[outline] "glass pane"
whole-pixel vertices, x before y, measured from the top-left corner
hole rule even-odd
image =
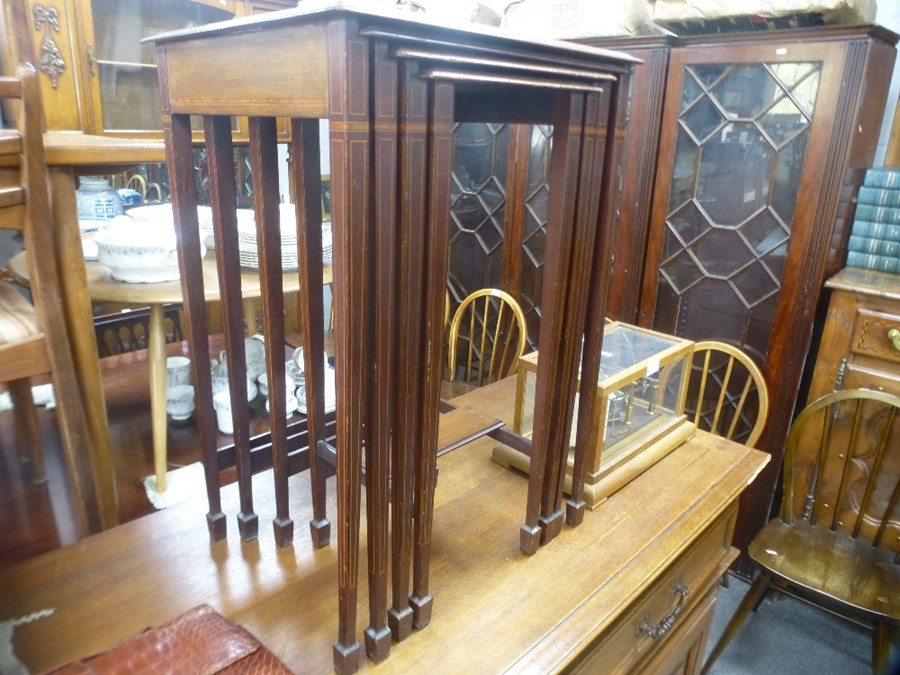
[[[816,69],[810,76],[793,89],[792,94],[806,115],[811,117],[814,107],[821,75],[821,69]]]
[[[753,254],[735,230],[728,229],[712,229],[703,237],[698,240],[691,248],[704,274],[708,276],[726,279],[730,277],[750,263],[754,258]]]
[[[778,88],[772,77],[762,65],[736,66],[712,88],[711,94],[728,113],[729,118],[753,119],[770,104],[772,95]]]
[[[729,69],[728,65],[713,64],[711,65],[702,65],[686,66],[686,74],[691,72],[704,87],[708,88]]]
[[[769,209],[760,212],[740,227],[740,231],[749,244],[758,255],[762,255],[787,241],[790,233],[784,225]]]
[[[690,202],[682,209],[670,217],[669,222],[669,226],[673,232],[677,234],[679,240],[686,246],[690,245],[707,231],[711,226],[709,219],[699,210],[695,203]]]
[[[694,259],[688,252],[683,250],[667,261],[660,266],[660,271],[662,275],[677,293],[684,293],[704,277],[702,270],[700,270],[697,263]]]
[[[669,207],[670,211],[676,209],[693,197],[699,151],[695,142],[683,128],[679,126],[674,168],[670,191]]]
[[[809,126],[810,122],[801,112],[793,101],[787,97],[783,97],[760,119],[759,124],[775,147],[781,147],[802,132]]]
[[[760,133],[755,125],[747,123],[736,123],[730,125],[703,146],[696,188],[697,200],[715,223],[735,225],[745,220],[767,204],[768,182],[774,151],[770,144]]]
[[[769,68],[776,78],[778,78],[785,86],[789,88],[802,80],[819,67],[818,63],[776,63],[769,64]]]
[[[686,73],[682,95],[682,100],[681,111],[683,112],[701,96],[704,92],[702,88],[690,74]]]
[[[708,97],[704,97],[681,117],[686,127],[693,135],[697,142],[702,144],[712,134],[724,124],[725,120],[721,112]]]
[[[778,280],[771,277],[763,265],[759,263],[754,263],[731,277],[733,285],[741,300],[748,309],[758,304],[768,297],[778,292],[779,285]]]
[[[806,152],[810,130],[808,126],[801,134],[778,152],[773,172],[769,178],[771,182],[771,198],[770,203],[774,211],[789,228],[793,220],[796,203],[796,197]]]
[[[100,62],[98,68],[103,106],[103,129],[128,130],[162,130],[161,105],[156,68],[136,65],[118,65]]]
[[[103,112],[104,129],[127,130],[142,129],[157,130],[161,128],[161,113],[155,57],[155,47],[152,43],[141,44],[142,39],[165,31],[195,26],[232,18],[232,14],[209,6],[183,0],[155,0],[151,3],[140,0],[91,0]]]

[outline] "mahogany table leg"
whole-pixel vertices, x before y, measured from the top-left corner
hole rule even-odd
[[[597,178],[591,179],[602,188],[590,192],[597,202],[589,205],[590,213],[598,213],[600,217],[593,235],[593,243],[586,242],[585,246],[592,246],[593,252],[592,259],[586,263],[591,277],[586,286],[588,293],[584,326],[584,340],[581,376],[584,382],[596,382],[598,377],[606,311],[606,289],[603,280],[608,278],[610,261],[612,226],[613,180],[601,181],[599,177],[613,175],[620,147],[618,143],[612,143],[608,141],[596,150],[593,167],[585,167],[585,171],[589,171]],[[571,494],[566,506],[566,522],[576,527],[583,521],[586,503],[582,500],[586,459],[588,455],[589,428],[596,411],[597,396],[596,387],[583,387],[580,392],[578,425],[576,435],[576,448],[573,466]],[[605,137],[599,133],[604,123],[608,129],[619,125],[616,116],[619,87],[618,83],[609,85],[611,91],[605,95],[607,106],[600,111],[601,117],[595,121],[597,127],[586,130],[589,136],[600,139]],[[601,448],[595,448],[595,452],[601,452]]]
[[[367,277],[372,265],[371,208],[374,187],[371,172],[371,147],[372,121],[369,109],[369,62],[367,41],[336,22],[328,27],[328,46],[334,63],[341,63],[331,77],[330,151],[333,204],[334,286],[336,314],[335,348],[337,389],[336,434],[337,460],[338,551],[338,639],[333,649],[335,671],[349,674],[359,669],[360,647],[356,635],[359,550],[361,452],[371,439],[368,404],[373,400],[369,366],[371,354],[371,280]]]
[[[565,405],[568,400],[564,394],[567,389],[574,389],[574,384],[563,380],[565,364],[561,348],[566,342],[565,338],[568,322],[565,312],[569,289],[567,272],[570,264],[575,221],[574,217],[578,183],[578,165],[582,140],[580,132],[583,113],[583,94],[566,94],[558,97],[553,113],[554,130],[551,157],[552,188],[550,198],[544,277],[557,280],[556,284],[546,283],[543,290],[540,348],[534,410],[535,424],[525,523],[520,530],[520,548],[527,554],[533,554],[539,545],[550,540],[562,529],[562,510],[552,508],[545,498],[549,485],[556,489],[560,454],[569,442],[561,433],[572,413]]]
[[[240,275],[240,256],[237,229],[235,174],[233,146],[230,116],[204,116],[204,128],[210,180],[210,198],[212,209],[217,266],[225,341],[225,347],[233,422],[234,440],[240,501],[240,511],[237,517],[241,537],[246,541],[255,539],[258,534],[258,517],[253,508],[252,473],[250,462],[249,421],[246,369],[245,334]]]
[[[192,371],[197,403],[195,413],[200,433],[201,450],[204,464],[209,507],[207,522],[211,538],[215,541],[224,538],[227,532],[225,516],[221,508],[220,486],[216,443],[217,430],[212,401],[212,390],[206,309],[202,278],[184,275],[181,280],[192,364]],[[202,260],[198,222],[190,116],[173,114],[163,122],[172,199],[176,207],[173,213],[180,243],[178,251],[180,269],[199,269]],[[167,109],[165,99],[162,106]]]
[[[387,606],[390,452],[397,408],[396,375],[397,371],[396,346],[397,329],[396,308],[398,259],[396,250],[397,138],[397,63],[388,53],[387,45],[378,41],[373,50],[374,125],[375,194],[383,196],[375,202],[374,237],[372,250],[375,255],[374,304],[372,316],[375,320],[373,361],[375,368],[374,398],[370,411],[372,435],[366,450],[366,490],[369,602],[370,624],[365,630],[366,651],[369,658],[377,663],[390,656],[391,633],[387,625]]]
[[[452,84],[430,81],[428,101],[428,201],[426,227],[426,260],[424,318],[425,329],[422,340],[421,371],[424,381],[420,404],[422,428],[416,461],[415,550],[413,570],[413,594],[410,601],[413,607],[415,627],[422,628],[431,621],[432,598],[429,592],[429,576],[436,465],[442,362],[443,322],[446,280],[448,272],[447,245],[449,227],[450,179],[449,172],[452,165],[454,108],[454,90]]]
[[[167,425],[166,402],[166,345],[164,323],[164,308],[162,304],[151,304],[150,309],[148,332],[148,355],[151,417],[151,430],[152,436],[156,490],[161,493],[167,490]]]
[[[266,360],[270,426],[272,442],[271,448],[276,502],[276,516],[273,523],[275,541],[278,546],[287,546],[292,542],[294,525],[289,513],[288,494],[286,404],[287,406],[286,378],[283,349],[278,347],[285,344],[282,243],[279,202],[279,187],[276,120],[271,117],[251,117],[249,121],[250,156],[254,182],[254,200],[260,269],[264,335],[267,341]],[[255,324],[255,316],[245,316],[248,327]]]
[[[398,325],[398,365],[421,363],[421,345],[424,261],[424,231],[420,224],[425,222],[426,157],[427,87],[416,75],[417,67],[408,60],[400,63],[399,106],[400,215]],[[391,513],[392,603],[388,618],[393,638],[399,642],[410,635],[413,624],[413,611],[410,605],[410,589],[413,488],[413,465],[414,449],[418,444],[421,415],[420,407],[414,404],[421,396],[421,381],[417,367],[400,368],[400,377],[397,384],[399,405],[391,469],[392,505]]]
[[[324,372],[324,311],[322,294],[323,257],[320,158],[320,144],[318,120],[306,120],[292,119],[290,148],[296,203],[298,251],[300,282],[299,300],[308,414],[309,448],[316,448],[319,441],[324,440],[324,388],[320,374]],[[331,526],[326,514],[325,503],[326,496],[325,471],[317,452],[313,452],[310,458],[310,475],[313,515],[309,523],[313,546],[319,548],[329,544]]]
[[[603,109],[600,92],[585,94],[584,111],[578,134],[581,140],[580,164],[578,170],[579,186],[575,209],[575,225],[569,269],[565,316],[570,330],[578,336],[584,336],[589,277],[594,260],[598,207],[600,191],[597,184],[603,158],[602,136],[599,132]],[[551,477],[545,484],[544,511],[558,513],[567,469],[570,433],[573,420],[568,415],[558,426],[560,452],[553,467],[555,480]],[[589,349],[599,349],[599,344],[593,343],[582,347],[577,339],[567,341],[563,348],[563,382],[567,383],[562,403],[568,411],[574,407],[574,385],[577,380],[583,352]],[[580,409],[582,418],[592,410],[594,387],[582,387],[582,396],[587,392],[588,410]],[[586,382],[596,381],[598,370],[581,370],[581,376]],[[573,518],[577,524],[579,509],[575,504]],[[590,365],[599,367],[599,353],[594,364],[593,360]],[[594,354],[584,354],[586,359]],[[583,515],[584,504],[579,511]]]

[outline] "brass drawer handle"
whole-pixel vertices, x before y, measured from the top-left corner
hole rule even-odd
[[[898,351],[900,351],[900,329],[893,328],[888,331],[888,337],[892,343],[894,348]]]
[[[672,628],[682,611],[685,599],[691,590],[679,581],[676,581],[673,589],[673,593],[678,594],[679,598],[675,607],[670,614],[665,617],[655,627],[645,616],[641,621],[637,629],[639,635],[643,634],[648,636],[655,641],[660,639]]]

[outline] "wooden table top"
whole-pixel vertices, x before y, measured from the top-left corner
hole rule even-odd
[[[128,283],[113,279],[110,268],[95,261],[86,261],[87,287],[91,300],[99,302],[115,302],[139,305],[179,303],[183,300],[180,280],[150,283]],[[219,296],[219,285],[214,251],[209,251],[203,260],[202,268],[205,296],[209,300],[217,300]],[[261,293],[259,274],[254,270],[244,270],[241,275],[242,293],[247,298],[259,297]],[[9,261],[8,268],[13,277],[20,283],[28,285],[27,259],[24,251],[20,252]],[[283,276],[283,290],[287,293],[299,291],[299,273],[295,270],[285,272]],[[332,266],[324,266],[323,284],[330,284],[332,280]]]
[[[486,437],[439,458],[431,574],[434,603],[433,623],[392,648],[390,658],[378,667],[367,661],[362,669],[402,673],[422,671],[423,663],[441,673],[491,673],[512,669],[547,673],[565,664],[582,645],[614,620],[649,581],[653,579],[744,489],[769,459],[764,453],[700,432],[595,509],[579,528],[565,528],[559,537],[530,557],[519,551],[519,528],[524,518],[527,478],[489,460],[494,441]],[[206,501],[199,486],[197,498],[86,539],[0,573],[1,621],[49,608],[54,614],[14,629],[14,652],[35,673],[109,648],[151,625],[159,624],[203,602],[250,630],[296,673],[331,673],[332,649],[337,633],[337,545],[312,551],[305,524],[311,513],[307,473],[291,478],[292,513],[297,531],[293,545],[279,550],[273,540],[274,497],[269,471],[253,478],[260,523],[260,540],[242,544],[234,521],[238,503],[235,484],[224,488],[223,507],[229,519],[229,537],[210,544],[205,523]],[[453,400],[510,421],[513,412],[514,377]],[[358,633],[361,639],[367,616],[363,545]],[[336,516],[334,479],[329,480],[329,518]]]

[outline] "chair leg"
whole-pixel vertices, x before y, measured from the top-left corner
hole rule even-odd
[[[874,625],[872,644],[872,665],[874,674],[879,675],[888,673],[889,663],[890,637],[890,632],[887,623],[880,621],[876,621]]]
[[[764,596],[771,580],[771,575],[763,572],[753,583],[736,610],[703,666],[700,675],[705,675],[736,634],[751,611],[755,610],[761,600]]]
[[[31,380],[27,378],[8,382],[7,385],[14,408],[13,412],[16,440],[21,461],[29,463],[30,467],[31,480],[36,484],[45,483],[47,479],[43,460],[41,440],[32,392]]]

